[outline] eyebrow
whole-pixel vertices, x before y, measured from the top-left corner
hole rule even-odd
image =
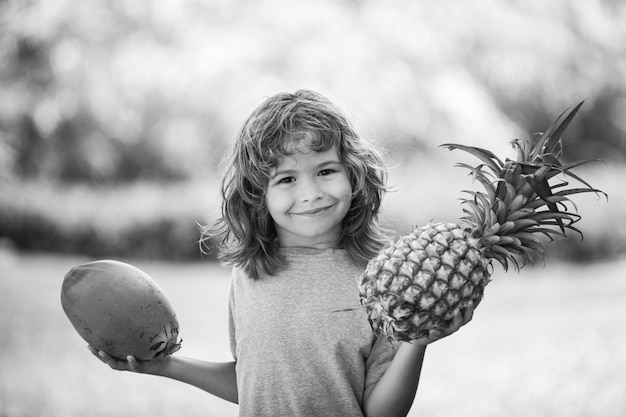
[[[282,170],[277,170],[269,175],[271,179],[275,178],[279,176],[288,175],[292,175],[298,171],[295,169],[286,169]],[[341,161],[337,159],[333,159],[322,162],[315,167],[317,169],[321,169],[325,168],[329,166],[338,165],[342,165]]]

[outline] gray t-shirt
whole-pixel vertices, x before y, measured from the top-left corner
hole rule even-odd
[[[394,355],[394,348],[388,340],[374,336],[365,313],[360,307],[357,279],[364,269],[351,261],[345,250],[335,249],[322,250],[298,248],[283,249],[289,266],[273,276],[262,275],[259,280],[252,280],[237,267],[233,271],[229,304],[231,349],[236,363],[240,416],[298,416],[341,417],[362,416],[363,390],[380,379]],[[349,311],[336,311],[353,308]]]

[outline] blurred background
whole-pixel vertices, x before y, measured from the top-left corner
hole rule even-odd
[[[622,181],[626,172],[626,3],[618,0],[556,1],[452,0],[443,2],[354,0],[289,2],[285,0],[159,0],[133,1],[0,0],[0,298],[0,416],[69,415],[234,415],[236,409],[174,384],[110,372],[92,359],[62,313],[58,297],[63,274],[74,264],[96,258],[124,259],[148,270],[177,300],[190,332],[187,354],[228,357],[225,330],[228,272],[217,265],[212,254],[200,254],[198,225],[219,213],[218,166],[224,150],[245,118],[263,99],[278,92],[309,88],[321,91],[344,109],[361,133],[385,150],[393,191],[385,198],[383,216],[399,234],[432,220],[458,220],[460,190],[477,188],[455,162],[476,162],[460,152],[447,152],[437,146],[450,141],[488,148],[503,158],[515,156],[509,140],[545,130],[561,112],[586,101],[565,136],[564,160],[601,159],[578,170],[581,177],[609,194],[608,200],[592,194],[575,197],[584,238],[560,239],[548,246],[546,262],[495,283],[493,301],[487,296],[482,317],[467,330],[464,352],[477,360],[478,372],[440,357],[431,377],[443,386],[472,372],[492,387],[494,378],[479,371],[490,363],[510,364],[494,380],[510,390],[482,396],[472,409],[467,392],[462,403],[469,415],[519,415],[511,410],[534,404],[533,416],[625,415],[626,360],[615,354],[626,341],[613,335],[623,325],[625,288],[626,219]],[[548,312],[546,335],[562,335],[552,343],[556,357],[563,357],[559,343],[580,342],[581,325],[591,337],[568,358],[577,366],[563,365],[562,381],[538,364],[541,378],[528,380],[527,391],[513,389],[536,356],[510,367],[517,353],[479,342],[481,331],[493,338],[491,324],[501,330],[505,310],[530,326],[538,317],[521,316],[518,306]],[[421,392],[414,408],[435,415],[462,415],[440,392]],[[535,388],[538,380],[554,392],[572,380],[583,378],[578,391],[562,391],[559,397]],[[532,328],[504,334],[511,346],[533,338]],[[598,360],[587,367],[588,386],[578,363],[591,354]],[[106,399],[115,388],[124,400],[114,405]],[[536,297],[543,285],[557,298]],[[515,391],[520,403],[504,401]],[[441,390],[454,398],[455,388]],[[121,395],[131,389],[136,397]],[[610,346],[601,342],[610,334]]]

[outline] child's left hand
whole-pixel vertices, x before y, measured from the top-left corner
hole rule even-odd
[[[366,389],[364,396],[364,407],[367,411],[365,415],[407,415],[415,396],[421,372],[422,364],[427,345],[454,333],[472,319],[475,305],[470,304],[463,314],[457,312],[447,328],[440,330],[432,330],[428,337],[400,343],[393,360],[380,380]],[[390,413],[392,406],[396,411]]]

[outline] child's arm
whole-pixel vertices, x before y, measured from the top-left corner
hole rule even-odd
[[[101,351],[89,346],[90,351],[103,362],[109,365],[112,369],[126,371],[130,371],[161,376],[187,383],[233,403],[237,403],[238,399],[235,366],[236,362],[227,362],[221,363],[204,361],[171,355],[166,356],[165,358],[148,361],[138,361],[133,356],[129,356],[126,361],[119,360]]]
[[[432,332],[429,338],[422,339],[401,343],[391,363],[385,373],[377,383],[365,391],[363,407],[365,416],[370,417],[383,416],[387,417],[400,416],[407,416],[414,400],[420,377],[425,351],[428,344],[447,336],[455,332],[472,319],[473,308],[469,308],[464,317],[457,315],[454,319],[450,327],[443,332]]]

